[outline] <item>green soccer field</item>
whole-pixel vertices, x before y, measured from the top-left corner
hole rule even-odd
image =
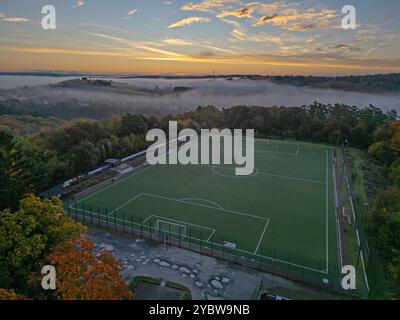
[[[234,243],[239,254],[268,262],[273,262],[301,272],[311,273],[322,278],[333,278],[333,273],[337,272],[338,262],[332,167],[332,149],[313,144],[259,139],[255,143],[255,170],[252,176],[236,176],[233,167],[218,165],[158,165],[145,167],[121,180],[88,195],[68,205],[69,210],[81,214],[106,217],[112,221],[133,223],[135,228],[150,229],[156,233],[178,238],[182,241],[200,241],[204,244],[210,243],[215,249],[224,247],[225,242]]]

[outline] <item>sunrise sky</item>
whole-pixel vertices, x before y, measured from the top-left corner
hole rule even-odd
[[[331,75],[400,72],[400,37],[399,0],[352,0],[268,1],[222,0],[112,0],[49,0],[45,1],[29,0],[0,0],[0,71],[41,70],[58,70],[100,73],[163,74],[210,74],[214,71],[218,74],[300,74]],[[357,10],[357,30],[343,30],[341,26],[341,8],[347,4],[352,4]],[[41,27],[42,7],[47,4],[55,5],[57,15],[57,30],[44,31]]]

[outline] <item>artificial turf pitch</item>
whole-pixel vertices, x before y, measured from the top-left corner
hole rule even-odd
[[[203,245],[208,243],[221,249],[226,241],[236,244],[236,250],[241,255],[276,263],[298,271],[311,273],[322,278],[333,278],[332,272],[337,272],[338,264],[332,157],[332,149],[324,146],[305,143],[257,139],[255,146],[255,170],[252,176],[236,176],[232,167],[221,165],[157,165],[145,167],[121,180],[88,195],[69,204],[69,209],[86,215],[90,214],[106,216],[112,221],[134,221],[135,227],[153,230],[178,237],[183,241],[202,241]]]

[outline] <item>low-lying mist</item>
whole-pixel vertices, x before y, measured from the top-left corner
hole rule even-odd
[[[45,84],[53,84],[68,79],[64,78],[13,76],[10,82],[9,76],[0,76],[0,88],[10,88],[11,84],[15,87],[38,85],[36,92],[49,98],[61,97],[76,98],[83,101],[95,100],[104,101],[114,101],[137,108],[146,109],[151,113],[157,109],[157,113],[173,113],[191,110],[200,105],[212,105],[222,108],[240,105],[269,107],[274,106],[297,106],[310,104],[315,101],[328,104],[342,103],[348,105],[363,107],[371,104],[386,111],[393,109],[400,113],[400,94],[374,94],[326,89],[318,89],[276,84],[268,80],[251,80],[203,79],[152,79],[134,78],[124,79],[116,78],[110,79],[116,82],[125,83],[138,88],[154,89],[157,87],[161,90],[178,86],[195,88],[192,90],[175,94],[151,95],[131,95],[116,93],[104,92],[101,87],[94,90],[84,90],[52,88]]]

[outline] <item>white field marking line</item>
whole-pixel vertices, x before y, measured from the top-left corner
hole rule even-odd
[[[255,149],[255,153],[265,153],[281,155],[293,156],[297,156],[299,154],[295,153],[286,153],[282,152],[268,151],[263,150]]]
[[[370,290],[368,278],[366,273],[366,269],[364,259],[364,255],[361,249],[360,251],[361,262],[363,270],[364,278],[368,291],[369,292]],[[357,223],[355,219],[355,211],[353,201],[351,196],[349,193],[349,199],[351,206],[353,214],[354,223],[357,224]],[[360,236],[358,230],[357,225],[355,227],[357,238],[358,244],[359,249],[361,245],[360,239]],[[350,190],[350,188],[348,185],[348,189]]]
[[[110,188],[119,184],[120,183],[121,183],[129,178],[130,178],[147,170],[148,169],[153,167],[153,165],[149,165],[149,166],[134,173],[122,179],[110,184],[109,186],[102,188],[97,191],[93,193],[91,193],[85,197],[82,197],[84,198],[78,200],[76,203],[80,203],[94,196],[99,193],[109,189]]]
[[[267,256],[264,256],[259,254],[255,254],[246,250],[236,249],[236,251],[256,256],[274,261],[277,261],[281,263],[298,267],[304,269],[316,272],[317,273],[327,274],[327,271],[325,270],[319,270],[290,262],[289,262],[285,260],[275,258]],[[207,242],[215,246],[224,247],[223,245],[215,243]],[[193,239],[197,240],[201,240],[199,239],[197,239],[193,238]]]
[[[322,181],[295,177],[278,175],[265,173],[258,170],[258,174],[252,175],[251,177],[259,175],[269,176],[279,178],[292,180],[296,181],[300,181],[312,183],[324,184],[327,182]],[[204,167],[219,168],[233,171],[236,169],[234,168],[226,167],[219,165],[207,165],[203,164],[205,165],[199,165]]]
[[[336,174],[336,167],[337,161],[335,157],[334,161],[335,160],[332,164],[332,175],[334,188],[335,202],[335,207],[336,205],[335,212],[336,223],[338,242],[339,258],[340,266],[340,270],[342,270],[343,266],[343,257],[341,240],[341,236],[340,221],[338,217],[339,204],[338,199],[337,189]]]
[[[158,230],[160,230],[160,223],[164,223],[164,224],[176,226],[181,227],[185,230],[186,233],[187,226],[186,226],[183,224],[179,224],[175,222],[173,222],[163,219],[159,219],[157,220],[156,221],[156,225],[158,226]]]
[[[237,170],[233,168],[229,168],[221,166],[213,165],[214,166],[210,166],[213,174],[221,176],[225,178],[237,179],[250,178],[255,176],[259,174],[259,169],[255,167],[254,168],[253,173],[250,175],[244,176],[240,176],[232,175],[232,176],[220,173],[216,170],[216,168],[220,168],[227,169],[232,171]]]
[[[146,196],[154,197],[158,198],[177,202],[196,206],[208,208],[220,211],[238,215],[246,216],[266,221],[269,219],[262,217],[253,215],[241,212],[225,209],[221,209],[214,207],[195,203],[191,203],[180,200],[154,194],[144,193],[141,195]]]
[[[239,249],[236,250],[239,252],[246,253],[252,255],[254,255],[267,259],[280,262],[286,264],[295,266],[301,268],[320,273],[326,274],[328,272],[325,270],[319,270],[311,268],[298,264],[293,263],[283,260],[257,254],[247,251]],[[203,228],[206,229],[214,231],[213,232],[210,236],[206,242],[214,246],[218,246],[223,247],[223,245],[215,243],[208,241],[211,239],[213,234],[215,233],[215,229],[213,229],[198,225],[186,223],[186,224],[195,226],[199,228]],[[159,216],[153,215],[146,219],[147,221],[150,217],[163,218],[161,219],[171,220],[177,222],[184,223],[183,221],[171,219]],[[186,236],[186,238],[190,238],[191,239],[200,241],[201,239],[193,237]],[[172,232],[170,233],[177,235],[176,233]]]
[[[261,175],[268,176],[285,179],[297,181],[301,181],[306,182],[320,184],[326,184],[326,182],[317,180],[301,178],[299,178],[287,176],[278,175],[265,173],[260,171],[259,174]]]
[[[328,189],[329,181],[329,169],[328,171],[329,165],[329,154],[327,149],[326,152],[326,194],[325,198],[326,214],[326,270],[328,274],[329,272],[329,242],[328,244],[329,236],[329,206],[328,202],[329,198],[329,187]]]
[[[337,190],[336,176],[336,172],[335,163],[332,164],[333,173],[332,171],[333,181],[334,188],[335,204],[337,210],[339,207],[338,197]]]
[[[111,215],[125,206],[130,203],[134,201],[139,198],[142,194],[143,193],[139,193],[139,194],[127,201],[118,207],[116,208],[108,214],[110,216]]]
[[[215,229],[195,224],[185,222],[181,220],[178,220],[169,218],[162,216],[154,215],[150,215],[149,217],[145,219],[142,223],[142,225],[144,225],[146,221],[150,220],[152,218],[161,218],[156,220],[163,220],[167,222],[170,221],[172,221],[179,224],[183,224],[197,227],[200,229],[205,229],[213,231],[215,231]]]
[[[245,253],[251,255],[252,255],[266,259],[272,260],[273,261],[277,261],[281,263],[290,265],[301,268],[302,269],[309,270],[318,273],[327,274],[326,270],[319,270],[301,265],[290,262],[284,260],[278,259],[271,257],[258,254],[255,254],[251,252],[239,249],[236,250],[239,252]],[[223,247],[223,245],[208,241],[206,242],[212,245],[215,246]],[[80,211],[91,213],[93,212],[77,208],[74,208],[75,210]],[[122,219],[114,217],[114,219],[112,220],[123,222],[127,222]],[[199,238],[191,237],[185,237],[188,238],[195,240],[200,240]],[[197,226],[199,227],[208,229],[212,230],[214,229],[204,227],[202,226]],[[108,218],[107,217],[109,216],[103,215],[105,214],[100,214],[100,216]],[[153,215],[145,219],[147,220],[152,217],[157,217]],[[135,223],[132,224],[136,225],[141,226],[141,224]],[[167,218],[161,217],[162,218],[166,219]],[[143,221],[142,224],[143,226]]]
[[[337,221],[338,237],[339,247],[340,266],[340,270],[342,270],[343,266],[343,258],[341,242],[341,237],[340,226],[339,219],[335,220]]]
[[[299,145],[296,150],[297,151],[292,153],[290,152],[285,152],[271,151],[267,150],[255,149],[253,150],[257,153],[270,153],[280,155],[297,156],[298,156],[300,149]]]
[[[180,227],[184,229],[185,230],[185,234],[183,235],[186,235],[187,226],[183,224],[179,224],[175,222],[171,222],[163,219],[158,219],[156,222],[156,226],[158,226],[158,231],[159,231],[163,232],[160,227],[160,223],[164,223],[168,225],[172,225]]]
[[[97,194],[106,190],[121,183],[129,178],[130,178],[145,171],[150,168],[154,167],[156,165],[151,165],[146,162],[142,164],[139,166],[144,166],[148,165],[148,166],[134,173],[129,175],[122,179],[114,182],[107,186],[103,188],[100,188],[98,191],[91,193],[85,197],[82,197],[84,198],[78,200],[76,203],[79,203],[92,197]],[[169,152],[165,155],[166,159],[170,155]],[[174,141],[178,139],[175,139],[171,141]]]
[[[261,236],[259,240],[258,244],[254,253],[257,254],[257,252],[260,246],[265,233],[269,224],[269,220],[270,222],[269,218],[264,228]]]
[[[189,200],[199,200],[205,202],[207,202],[213,204],[220,209],[224,210],[223,209],[223,207],[217,203],[213,201],[201,198],[186,198],[182,199],[178,199],[181,201],[186,202],[192,204],[194,203]]]
[[[206,242],[210,242],[210,240],[211,240],[213,236],[216,231],[214,230],[206,241]]]
[[[148,166],[132,174],[128,175],[128,176],[109,185],[103,188],[100,188],[98,191],[91,193],[85,197],[82,198],[75,202],[78,204],[88,199],[89,199],[99,193],[109,189],[110,188],[117,185],[130,178],[145,171],[150,168],[154,167],[154,165],[148,165]],[[269,175],[272,176],[288,179],[291,179],[296,180],[301,179],[300,182],[304,179],[298,178],[290,177],[275,175]],[[308,182],[323,183],[323,182],[305,179],[304,180],[306,182]],[[315,148],[311,150],[319,150],[323,149],[321,146],[321,149],[317,149]],[[260,173],[263,175],[268,175],[270,174]],[[261,139],[255,139],[258,140],[263,140]],[[206,165],[201,165],[204,166],[208,166]]]
[[[154,215],[150,215],[149,217],[145,219],[142,223],[142,226],[148,220],[152,218],[162,218],[157,220],[158,221],[162,220],[163,221],[173,224],[175,224],[168,221],[174,221],[175,223],[176,224],[182,226],[186,225],[187,226],[193,226],[201,230],[201,229],[210,230],[211,232],[211,234],[208,239],[207,242],[212,238],[212,236],[216,231],[215,229],[195,224],[185,222],[181,220],[177,220],[168,218],[161,216]],[[201,240],[196,238],[191,237],[189,238],[194,239]],[[170,233],[173,234],[178,235],[180,235],[173,232]],[[186,233],[185,238],[189,236]]]
[[[313,143],[301,143],[301,141],[299,145],[299,142],[297,145],[304,149],[317,151],[332,150],[336,147],[334,147],[326,145],[321,145],[317,144],[313,146],[314,145],[309,145]],[[285,146],[289,145],[293,145],[294,143],[289,141],[273,140],[272,138],[271,143],[272,141],[271,145],[285,145]],[[256,138],[253,140],[258,141],[264,141],[267,139],[260,138]]]
[[[104,214],[99,214],[95,212],[81,209],[73,207],[72,208],[72,205],[69,207],[74,210],[86,213],[89,213],[94,215],[93,218],[100,216],[100,217],[104,217],[108,219],[109,216]],[[137,223],[122,219],[115,216],[111,221],[120,221],[124,223],[128,223],[136,225],[140,227],[142,225],[139,223]]]

